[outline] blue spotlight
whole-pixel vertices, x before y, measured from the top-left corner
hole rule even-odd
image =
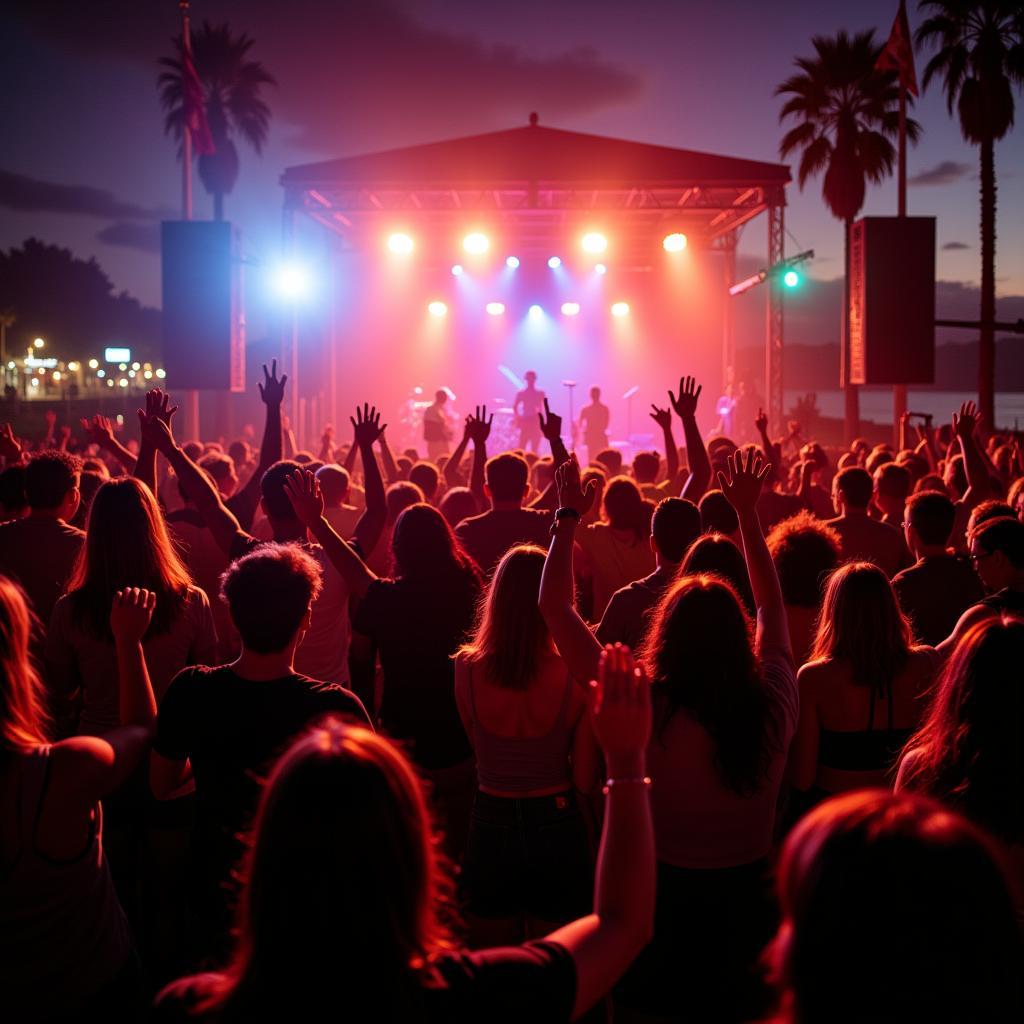
[[[520,265],[520,260],[515,256],[509,256],[506,260],[506,266],[512,269],[517,269]]]
[[[458,276],[462,275],[464,271],[462,266],[458,264],[454,264],[451,269],[452,276]]]
[[[552,269],[558,269],[561,265],[561,259],[557,256],[551,256],[547,262],[548,266]]]

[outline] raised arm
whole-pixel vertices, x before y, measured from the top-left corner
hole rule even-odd
[[[757,418],[755,420],[755,426],[759,434],[765,459],[779,468],[782,463],[782,446],[773,442],[768,433],[768,418],[763,409],[759,409]]]
[[[556,513],[552,540],[544,566],[539,595],[539,607],[559,651],[577,681],[586,681],[596,676],[601,646],[575,607],[573,579],[573,552],[576,531],[582,518],[593,504],[597,484],[591,480],[584,492],[581,485],[578,461],[574,455],[555,471],[560,507]]]
[[[476,500],[480,509],[485,510],[490,506],[485,489],[485,467],[487,459],[486,444],[492,428],[493,414],[488,417],[486,406],[477,406],[474,415],[467,417],[467,425],[474,448],[473,460],[470,481],[470,489]]]
[[[379,440],[379,445],[386,483],[390,485],[400,480],[400,472],[387,438],[386,427],[382,428]],[[353,449],[358,446],[353,442]]]
[[[953,431],[959,441],[964,460],[964,466],[968,484],[968,488],[962,499],[964,505],[971,508],[992,495],[991,481],[988,467],[976,440],[976,433],[979,417],[975,402],[969,401],[962,404],[959,413],[953,415]]]
[[[134,472],[136,461],[136,457],[115,438],[110,419],[97,413],[91,420],[82,418],[80,422],[90,441],[111,454],[129,474]]]
[[[356,444],[360,450],[364,472],[365,508],[354,529],[354,536],[363,554],[368,557],[377,545],[386,523],[386,501],[384,485],[373,450],[374,443],[383,437],[386,425],[379,425],[380,414],[375,408],[364,404],[362,411],[357,408],[355,416],[352,420]]]
[[[245,536],[236,518],[224,504],[216,487],[205,472],[192,461],[182,448],[176,445],[168,424],[155,417],[150,417],[143,423],[143,433],[148,435],[155,449],[165,456],[177,475],[180,485],[199,511],[219,547],[230,557],[235,540],[239,535]]]
[[[276,359],[272,359],[270,372],[263,364],[264,381],[258,385],[260,396],[266,408],[264,433],[262,438],[259,463],[238,496],[246,501],[246,507],[251,507],[254,515],[259,501],[262,478],[267,469],[283,458],[283,437],[281,411],[287,375],[283,373],[279,379],[277,373]]]
[[[786,610],[775,566],[768,549],[755,507],[770,466],[756,451],[737,451],[729,459],[728,474],[718,473],[719,486],[738,515],[745,559],[757,609],[758,625],[758,650],[766,644],[785,650],[792,657]]]
[[[669,396],[672,407],[680,418],[682,423],[689,467],[689,475],[680,496],[697,503],[706,491],[711,481],[711,464],[696,421],[696,407],[703,386],[697,385],[693,377],[680,378],[678,399],[670,390]]]
[[[362,597],[369,585],[378,578],[366,565],[354,549],[336,533],[323,515],[323,496],[315,476],[307,470],[297,470],[285,479],[284,488],[297,517],[322,546],[329,560],[342,577],[353,596]]]
[[[23,448],[15,436],[10,423],[2,423],[0,427],[0,455],[4,460],[6,465],[14,465],[20,463],[23,459]]]
[[[596,681],[591,682],[593,732],[603,752],[608,773],[603,830],[596,869],[593,913],[555,931],[546,938],[564,947],[573,958],[576,971],[576,997],[571,1019],[577,1020],[600,999],[644,947],[653,935],[656,874],[653,828],[648,793],[650,780],[646,775],[646,750],[651,736],[650,685],[641,668],[636,667],[628,649],[619,645],[602,650]]]
[[[541,433],[548,440],[554,464],[556,468],[569,460],[569,454],[561,437],[562,417],[550,411],[548,399],[544,398],[544,414],[538,413]]]
[[[678,450],[676,446],[672,428],[672,416],[670,408],[660,408],[652,403],[650,416],[662,430],[666,456],[666,479],[670,483],[675,480],[679,472],[679,461]]]
[[[446,485],[448,490],[461,485],[461,463],[470,440],[470,417],[466,416],[462,436],[457,446],[447,461],[443,472]]]
[[[157,450],[153,443],[152,435],[143,428],[150,417],[158,418],[170,428],[173,415],[177,410],[177,406],[169,407],[169,396],[158,389],[152,389],[145,394],[145,410],[137,410],[141,431],[139,453],[133,475],[148,487],[154,496],[158,496],[157,479]]]
[[[318,457],[320,461],[326,464],[333,462],[335,449],[333,443],[334,427],[330,424],[326,424],[321,439],[321,447]]]

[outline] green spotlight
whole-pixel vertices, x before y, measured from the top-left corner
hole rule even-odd
[[[790,269],[784,274],[783,281],[788,288],[794,288],[798,286],[801,279],[799,274],[797,271]]]

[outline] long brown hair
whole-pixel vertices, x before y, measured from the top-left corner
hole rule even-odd
[[[851,562],[838,567],[828,578],[810,660],[838,660],[849,665],[855,684],[872,688],[881,696],[889,695],[893,681],[905,667],[912,648],[912,628],[901,610],[889,579],[879,567],[869,562]]]
[[[46,744],[50,721],[43,695],[43,686],[30,657],[30,642],[34,618],[20,585],[0,574],[0,745],[6,752]]]
[[[546,553],[539,546],[523,544],[512,547],[500,560],[490,584],[481,596],[473,636],[457,653],[473,663],[481,665],[489,680],[508,689],[525,690],[535,677],[542,654],[551,647],[550,635],[539,609],[537,599]]]
[[[389,740],[331,717],[293,745],[277,763],[263,793],[244,870],[236,950],[219,986],[210,995],[207,1005],[223,1020],[308,1019],[314,1011],[336,1006],[341,992],[347,1019],[411,1019],[422,973],[442,953],[455,947],[448,926],[451,883],[433,831],[423,787],[408,761]],[[370,976],[380,983],[368,988]]]
[[[147,487],[135,478],[120,478],[106,483],[97,491],[89,512],[86,541],[81,550],[68,589],[75,621],[97,637],[111,639],[109,620],[112,599],[117,591],[129,587],[142,587],[156,594],[157,601],[148,636],[166,632],[182,613],[192,578],[173,547],[159,506]]]
[[[628,477],[622,475],[611,478],[602,494],[602,503],[607,521],[613,528],[632,531],[638,544],[644,542],[650,531],[650,525],[654,507],[652,502],[646,501],[634,481]]]

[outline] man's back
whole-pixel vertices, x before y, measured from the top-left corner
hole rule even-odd
[[[634,651],[638,650],[646,637],[652,611],[658,603],[675,574],[675,569],[659,568],[652,574],[640,580],[635,581],[615,592],[609,602],[596,632],[597,639],[602,645],[620,643],[627,645]]]
[[[915,635],[919,641],[930,646],[937,646],[949,637],[962,613],[985,597],[982,584],[970,561],[962,556],[940,555],[922,558],[914,565],[896,575],[892,582],[902,609],[912,622]]]
[[[57,518],[46,516],[31,516],[0,525],[0,573],[18,581],[28,596],[35,612],[45,626],[58,599],[64,592],[85,538],[85,533]]]
[[[869,561],[880,567],[890,578],[911,565],[911,557],[902,534],[893,527],[872,519],[868,515],[843,515],[825,523],[839,534],[843,561],[856,560]]]
[[[512,546],[522,543],[532,543],[546,548],[550,537],[551,513],[539,510],[520,508],[504,510],[491,510],[480,515],[463,520],[455,530],[457,538],[486,576],[490,575],[505,552]]]

